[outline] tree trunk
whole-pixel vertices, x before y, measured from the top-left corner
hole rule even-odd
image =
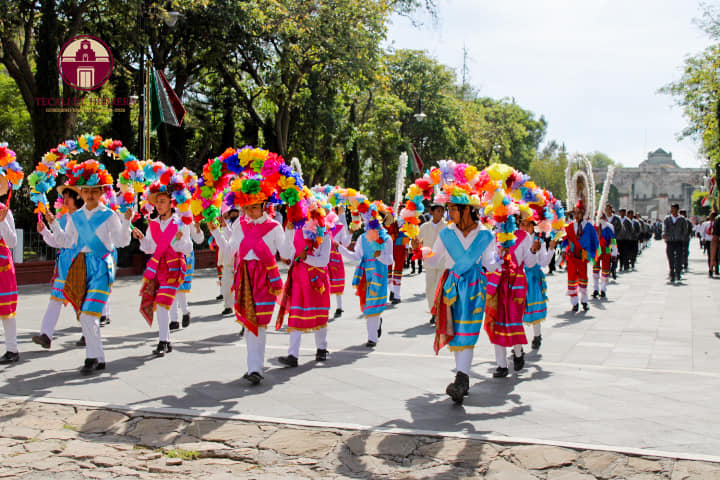
[[[351,150],[346,154],[346,164],[345,185],[349,188],[360,188],[360,158],[356,139],[352,144]],[[356,106],[354,102],[350,105],[350,115],[349,122],[352,128],[356,128],[357,117]]]
[[[132,122],[131,111],[131,106],[123,106],[117,108],[124,111],[117,111],[113,110],[110,128],[109,136],[114,139],[122,141],[124,146],[133,154],[138,155]],[[120,98],[125,98],[130,97],[130,86],[127,76],[123,73],[116,73],[113,80],[115,97]]]
[[[223,126],[221,140],[221,144],[222,148],[235,147],[235,135],[236,131],[235,127],[235,123],[233,115],[233,100],[230,95],[226,95],[223,104]]]

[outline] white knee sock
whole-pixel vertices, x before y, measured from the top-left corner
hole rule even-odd
[[[343,309],[342,304],[342,294],[336,294],[336,301],[337,309]]]
[[[368,340],[377,343],[378,341],[378,333],[377,331],[380,324],[380,318],[379,314],[374,316],[366,317],[368,336]]]
[[[63,304],[61,301],[51,299],[48,304],[41,326],[41,333],[46,335],[52,339],[59,317]]]
[[[3,325],[6,348],[7,351],[14,353],[18,353],[17,335],[16,318],[13,317],[0,321]]]
[[[315,331],[315,341],[317,349],[327,350],[327,327],[320,329]]]
[[[99,362],[104,363],[105,359],[100,327],[98,318],[87,314],[80,314],[80,320],[86,343],[86,358],[96,358]]]
[[[247,355],[248,373],[257,372],[255,373],[263,374],[266,336],[266,328],[258,328],[258,337],[248,330],[247,330],[245,334],[247,349]]]
[[[456,370],[465,374],[469,375],[470,373],[474,351],[473,347],[453,352],[454,353],[456,365]]]
[[[536,323],[532,325],[533,327],[533,332],[534,336],[540,336],[541,334],[541,323]]]
[[[522,345],[517,344],[519,345],[514,345],[513,348],[514,355],[518,357],[521,356],[522,352]]]
[[[599,281],[600,275],[598,272],[597,274],[593,273],[593,283],[594,289],[595,291],[599,291]]]
[[[586,288],[579,288],[581,300],[582,303],[587,303],[588,299],[587,290]]]
[[[102,314],[104,316],[107,318],[110,318],[110,310],[109,297],[108,299],[105,303]]]
[[[169,342],[170,340],[169,321],[170,323],[170,311],[161,306],[158,306],[156,313],[159,335],[159,341]]]
[[[290,334],[290,340],[288,354],[293,356],[299,359],[299,351],[301,343],[302,336],[302,332],[297,330],[293,330],[289,332]]]
[[[188,305],[187,294],[189,292],[177,292],[176,299],[176,300],[181,311],[183,315],[188,314],[189,314],[189,309]]]
[[[506,347],[498,345],[494,345],[497,366],[503,368],[507,368],[507,358]]]
[[[168,312],[169,312],[169,321],[172,322],[177,322],[178,320],[178,310],[177,297],[176,297],[173,302]],[[158,311],[161,308],[163,307],[158,307]]]

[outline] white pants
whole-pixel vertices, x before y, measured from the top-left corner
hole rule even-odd
[[[598,291],[600,290],[599,286],[600,278],[600,274],[599,272],[597,273],[593,273],[593,289],[594,291]]]
[[[290,333],[290,342],[288,354],[293,356],[299,359],[299,351],[301,343],[302,334],[303,332],[296,330],[292,330]],[[327,348],[327,327],[314,331],[315,337],[316,348],[326,350]]]
[[[392,292],[395,299],[400,299],[400,295],[401,285],[399,284],[390,284],[389,287],[391,292]]]
[[[99,362],[104,363],[105,359],[99,322],[99,318],[86,314],[81,314],[80,319],[83,335],[85,337],[86,345],[86,358],[90,359],[93,358],[97,359]]]
[[[541,323],[536,323],[532,325],[533,329],[533,335],[536,336],[536,337],[541,335]]]
[[[494,345],[496,358],[496,362],[498,367],[504,368],[508,368],[507,359],[507,350],[505,346]],[[514,355],[518,357],[521,356],[522,350],[522,345],[516,345],[512,347]]]
[[[51,299],[48,304],[41,326],[41,333],[46,335],[52,339],[53,337],[54,331],[58,322],[62,307],[64,303],[58,300]]]
[[[377,343],[378,341],[378,330],[380,323],[381,318],[378,314],[373,316],[366,317],[368,336],[368,340]]]
[[[258,327],[258,336],[246,329],[245,335],[247,350],[247,355],[248,373],[252,373],[255,372],[261,375],[263,374],[264,366],[266,339],[266,328],[262,327]]]
[[[439,282],[445,269],[427,268],[425,269],[426,297],[429,310],[431,311],[434,303],[436,290]]]
[[[177,308],[178,306],[183,315],[189,314],[189,310],[187,296],[187,292],[183,291],[179,291],[176,293],[175,304]]]
[[[583,303],[587,303],[588,299],[587,288],[582,288],[578,287],[579,295],[576,295],[570,296],[571,304],[573,306],[578,305],[579,301]]]
[[[336,308],[341,310],[343,309],[342,304],[342,294],[337,294],[335,295],[336,299]]]
[[[232,296],[231,288],[234,280],[234,264],[229,265],[224,265],[223,269],[221,285],[221,292],[223,296],[224,304],[225,308],[234,308],[234,300]]]
[[[106,302],[103,309],[102,315],[108,318],[110,317],[110,312],[109,297],[107,302],[106,300]]]
[[[3,325],[6,348],[7,351],[14,353],[18,353],[17,335],[16,318],[12,317],[1,321]]]
[[[169,328],[170,318],[170,310],[166,309],[159,305],[156,311],[156,315],[158,327],[159,337],[159,341],[170,342],[170,332]]]
[[[469,376],[471,368],[474,351],[473,347],[453,352],[454,353],[456,365],[456,370],[465,374]]]

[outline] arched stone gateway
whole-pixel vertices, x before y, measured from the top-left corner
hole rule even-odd
[[[705,168],[682,168],[672,159],[672,153],[659,148],[648,154],[647,159],[634,168],[616,168],[612,184],[619,190],[620,198],[618,208],[631,209],[651,218],[662,218],[669,213],[669,206],[673,203],[678,203],[681,209],[691,210],[691,195],[694,190],[703,184],[703,177],[708,174],[709,170]],[[606,168],[593,169],[595,178],[605,178]]]

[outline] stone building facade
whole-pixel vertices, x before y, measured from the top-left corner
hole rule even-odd
[[[653,152],[649,152],[647,157],[638,167],[630,168],[616,168],[613,179],[613,184],[618,190],[620,198],[618,208],[631,209],[649,218],[662,218],[669,213],[670,205],[677,202],[681,209],[691,210],[691,196],[693,191],[703,184],[703,177],[708,174],[707,168],[682,168],[672,159],[672,153],[659,148]],[[606,169],[593,169],[596,183],[600,186],[606,177]]]

